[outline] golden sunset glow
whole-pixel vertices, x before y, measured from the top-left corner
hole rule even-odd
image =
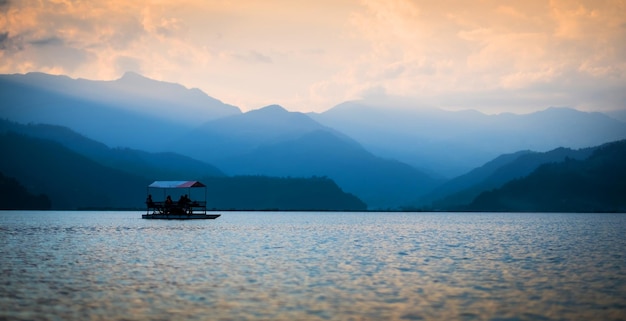
[[[110,80],[119,78],[125,71],[136,71],[148,77],[202,89],[207,94],[245,110],[256,109],[269,104],[280,104],[293,111],[324,111],[346,100],[398,96],[419,104],[451,109],[473,108],[486,112],[527,112],[554,106],[568,106],[582,110],[601,111],[624,109],[626,100],[626,1],[561,0],[503,1],[494,0],[474,1],[370,0],[310,1],[60,1],[0,0],[0,73],[45,72],[79,78]]]

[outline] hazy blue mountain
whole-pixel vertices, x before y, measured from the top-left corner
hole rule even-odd
[[[626,122],[626,109],[622,109],[624,110],[618,110],[607,112],[605,113],[608,115],[620,121],[625,122]]]
[[[292,140],[312,131],[323,130],[334,132],[337,136],[341,134],[316,122],[306,115],[298,112],[289,112],[279,105],[271,105],[257,110],[253,110],[242,114],[210,121],[196,128],[192,131],[178,139],[170,146],[171,150],[199,159],[210,162],[227,171],[234,169],[228,174],[237,174],[241,172],[230,165],[231,158],[248,153],[261,146]]]
[[[575,150],[564,148],[558,148],[548,152],[536,152],[524,151],[512,154],[503,155],[488,163],[466,174],[449,181],[438,188],[432,193],[426,197],[422,199],[422,205],[431,203],[430,205],[436,209],[453,209],[457,207],[471,203],[477,196],[483,192],[497,188],[513,180],[527,176],[543,164],[563,162],[567,159],[571,159],[582,160],[587,158],[593,153],[594,147]]]
[[[594,149],[593,153],[588,159],[580,160],[568,158],[564,162],[544,164],[527,176],[510,182],[498,189],[484,192],[477,197],[465,210],[479,211],[519,211],[542,212],[626,212],[626,165],[626,140],[609,143]]]
[[[262,176],[236,176],[234,177],[209,177],[201,179],[207,186],[207,202],[213,209],[244,210],[280,210],[303,211],[325,211],[330,209],[337,211],[366,211],[367,205],[354,195],[343,192],[335,182],[325,177],[297,178],[282,178]]]
[[[45,194],[50,198],[52,209],[74,209],[84,207],[141,207],[145,197],[145,193],[148,179],[106,167],[88,158],[70,150],[57,143],[47,140],[39,139],[13,133],[0,134],[0,149],[7,152],[0,159],[0,171],[9,177],[15,178],[19,182],[32,194]]]
[[[176,142],[172,150],[212,163],[230,175],[257,175],[302,177],[317,176],[326,176],[334,180],[343,190],[356,195],[363,200],[372,208],[393,208],[404,204],[431,189],[440,182],[412,167],[397,161],[379,158],[371,154],[349,137],[331,128],[321,125],[303,113],[290,112],[279,106],[273,105],[238,115],[219,119],[206,123]]]
[[[39,73],[28,74],[0,75],[0,99],[2,103],[0,118],[4,118],[22,123],[42,123],[66,126],[88,137],[102,142],[113,147],[120,146],[137,148],[152,151],[164,151],[170,140],[194,127],[209,120],[241,113],[238,108],[228,105],[208,96],[197,89],[187,89],[180,85],[152,80],[130,72],[116,81],[94,81],[82,79],[72,79],[65,76],[56,76]]]
[[[296,139],[262,146],[247,154],[230,159],[225,170],[231,172],[236,171],[240,174],[258,174],[283,177],[290,176],[298,177],[321,176],[326,176],[334,180],[344,191],[354,194],[367,203],[370,209],[377,209],[398,208],[435,187],[439,181],[408,165],[394,160],[383,159],[368,152],[355,142],[344,137],[340,137],[329,131],[319,130],[304,135]]]
[[[40,209],[45,204],[53,209],[108,208],[143,208],[147,185],[155,179],[132,174],[106,166],[67,148],[59,143],[50,140],[31,137],[13,132],[0,133],[0,149],[8,152],[0,160],[0,172],[6,175],[7,179],[0,178],[0,188],[9,189],[4,195],[13,196],[10,200],[0,197],[0,208],[10,208]],[[256,176],[242,177],[208,176],[200,179],[208,185],[210,207],[218,209],[235,209],[258,210],[274,209],[279,210],[362,210],[367,207],[358,197],[344,192],[329,178],[277,178]],[[193,180],[200,177],[188,177]],[[16,205],[15,201],[23,200]]]
[[[582,112],[567,108],[551,108],[538,112],[520,115],[510,114],[486,115],[476,111],[446,111],[438,109],[415,106],[398,106],[393,103],[369,103],[365,101],[355,101],[341,104],[323,113],[309,115],[314,119],[327,126],[332,127],[353,138],[374,154],[384,157],[394,158],[422,169],[426,169],[452,177],[465,173],[500,155],[523,150],[547,151],[558,147],[579,148],[594,146],[607,142],[626,138],[626,124],[604,114]]]
[[[189,89],[177,84],[151,80],[134,73],[128,73],[116,81],[94,81],[35,73],[23,75],[0,75],[0,117],[23,123],[44,123],[65,126],[81,134],[114,147],[118,146],[150,151],[174,151],[206,161],[219,167],[233,156],[245,154],[260,146],[294,139],[306,133],[321,129],[332,131],[338,135],[348,135],[374,154],[385,158],[396,159],[435,176],[456,177],[500,155],[521,150],[547,151],[557,147],[582,148],[626,137],[626,123],[599,113],[586,113],[564,108],[550,108],[543,111],[525,115],[504,114],[487,115],[474,111],[453,112],[411,105],[404,109],[393,101],[374,103],[359,101],[341,104],[321,114],[286,113],[280,106],[271,106],[242,114],[237,108],[223,103],[195,89]]]
[[[467,173],[449,180],[439,186],[432,191],[425,195],[416,203],[413,205],[420,206],[431,206],[433,201],[434,201],[470,188],[483,182],[493,174],[504,166],[516,160],[522,155],[534,153],[530,151],[520,151],[515,153],[501,155],[481,166],[474,169]]]
[[[93,81],[33,73],[25,75],[0,75],[1,118],[23,123],[47,123],[67,127],[86,137],[105,144],[94,144],[49,128],[34,136],[56,140],[105,166],[145,176],[176,177],[181,171],[167,171],[168,167],[184,168],[190,176],[212,171],[219,175],[213,165],[230,175],[273,175],[299,177],[319,176],[331,178],[344,190],[365,200],[371,208],[387,208],[407,205],[432,191],[441,181],[435,178],[441,173],[450,178],[469,171],[500,155],[523,150],[548,151],[558,147],[583,148],[626,137],[626,124],[600,113],[587,113],[565,108],[549,108],[543,111],[525,115],[504,114],[487,115],[474,111],[453,112],[430,108],[401,108],[391,103],[346,102],[322,114],[294,113],[275,105],[243,113],[235,107],[224,104],[195,89],[187,89],[181,85],[151,80],[131,72],[114,81]],[[458,200],[466,199],[478,191],[465,192],[483,183],[475,183],[489,172],[494,180],[484,179],[491,184],[501,184],[518,172],[511,170],[507,175],[490,172],[493,166],[451,182],[430,196],[428,201],[460,192]],[[200,161],[170,153],[147,153],[156,151],[175,152]],[[124,146],[112,150],[108,146]]]
[[[104,144],[85,137],[65,127],[53,125],[39,124],[32,124],[24,125],[0,119],[0,133],[10,131],[33,137],[51,140],[60,143],[65,147],[103,165],[137,175],[156,180],[183,180],[206,176],[224,176],[222,172],[214,166],[185,156],[169,152],[152,153],[126,148],[110,148]]]

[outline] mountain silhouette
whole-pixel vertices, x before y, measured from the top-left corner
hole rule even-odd
[[[341,104],[325,112],[309,115],[322,124],[336,129],[353,138],[373,153],[385,157],[397,159],[421,169],[443,174],[448,177],[455,177],[465,173],[500,155],[525,150],[543,152],[562,147],[578,149],[597,145],[626,138],[626,124],[604,114],[583,112],[568,108],[548,108],[542,111],[520,115],[508,113],[488,115],[473,110],[459,111],[448,111],[427,107],[394,105],[393,101],[385,103],[373,103],[366,101],[354,101]]]
[[[172,150],[214,164],[229,175],[262,175],[284,177],[297,177],[326,176],[332,179],[344,190],[361,198],[372,208],[395,208],[422,194],[441,182],[416,169],[397,161],[380,158],[370,153],[349,137],[331,128],[321,125],[303,113],[288,111],[277,105],[271,105],[260,109],[211,121],[197,128],[189,134],[174,143]]]
[[[294,178],[282,178],[263,176],[237,176],[233,177],[208,177],[201,180],[207,184],[207,203],[211,204],[209,208],[236,210],[268,210],[313,211],[362,211],[367,209],[367,205],[357,197],[351,194],[343,192],[341,188],[331,179],[324,177]]]
[[[131,173],[103,165],[54,141],[26,136],[18,133],[7,131],[0,134],[0,149],[11,152],[0,158],[0,187],[10,189],[5,195],[13,195],[13,198],[0,197],[0,208],[23,209],[75,209],[94,208],[109,209],[132,208],[141,209],[145,207],[146,187],[154,178]],[[257,176],[241,177],[206,176],[190,178],[206,182],[211,193],[209,207],[214,209],[265,210],[316,210],[320,211],[339,210],[353,211],[366,209],[366,205],[357,197],[343,191],[329,178],[278,178]]]
[[[223,172],[214,166],[188,157],[170,152],[153,153],[127,148],[110,148],[104,144],[85,137],[65,127],[52,125],[38,124],[24,125],[0,119],[0,132],[13,132],[32,137],[50,140],[59,143],[65,147],[102,165],[129,173],[157,180],[178,180],[182,178],[187,178],[207,176],[224,176]]]
[[[622,212],[626,211],[626,169],[626,140],[604,144],[594,149],[592,154],[589,158],[582,160],[568,158],[562,162],[545,164],[539,167],[528,176],[511,181],[500,188],[481,193],[472,203],[462,209],[474,211],[514,211],[537,212]]]
[[[15,179],[4,175],[0,171],[0,210],[49,210],[51,207],[51,202],[48,196],[44,194],[35,195],[31,193]]]
[[[102,142],[111,147],[123,146],[150,151],[165,151],[168,141],[189,130],[191,126],[197,125],[212,119],[241,113],[238,108],[220,102],[196,89],[187,89],[180,85],[152,80],[133,73],[128,73],[118,80],[112,81],[96,81],[37,73],[0,75],[0,98],[3,102],[0,117],[21,123],[40,123],[66,126],[92,139]]]
[[[228,167],[231,157],[251,152],[260,146],[296,139],[304,134],[318,130],[325,130],[334,132],[339,135],[336,131],[321,125],[304,114],[296,112],[289,112],[279,105],[272,105],[241,114],[209,121],[197,127],[171,144],[170,149],[186,155],[215,164],[219,167]],[[236,171],[231,174],[239,173]]]
[[[432,202],[455,194],[480,184],[487,179],[504,166],[514,161],[523,155],[533,153],[530,151],[521,151],[514,153],[501,155],[479,167],[472,170],[467,173],[446,181],[432,191],[425,195],[413,205],[420,207],[432,207]],[[473,200],[472,196],[469,201]]]
[[[495,166],[499,161],[471,171],[499,156],[525,150],[543,153],[559,147],[579,149],[626,138],[626,124],[603,114],[582,112],[567,108],[552,108],[525,115],[509,114],[487,115],[471,110],[454,112],[411,105],[401,106],[392,101],[382,102],[356,101],[343,103],[321,114],[290,112],[277,104],[243,113],[237,108],[223,103],[196,89],[188,89],[178,84],[152,80],[135,73],[127,73],[115,81],[95,81],[34,73],[24,75],[0,75],[0,97],[3,101],[0,117],[21,124],[44,124],[28,135],[54,140],[103,166],[147,177],[177,177],[185,171],[189,177],[209,172],[208,176],[267,175],[298,178],[314,176],[331,178],[342,189],[366,201],[371,208],[384,209],[432,204],[449,206],[468,202],[485,189],[498,187],[510,180],[524,176],[542,163],[531,161],[505,172]],[[52,126],[68,127],[86,140],[64,134]],[[448,177],[458,177],[435,190]]]
[[[141,177],[109,168],[64,147],[60,144],[51,141],[29,137],[13,133],[0,134],[0,149],[11,152],[0,158],[0,172],[7,176],[15,179],[19,182],[30,192],[34,194],[46,194],[50,199],[52,209],[74,209],[93,206],[125,208],[141,206],[145,197],[145,189],[150,180]]]
[[[439,187],[427,197],[423,198],[422,206],[428,204],[428,200],[433,202],[427,206],[437,209],[453,209],[471,203],[477,196],[483,192],[498,188],[507,183],[513,180],[525,177],[544,164],[562,162],[568,159],[582,160],[588,158],[592,153],[595,147],[574,150],[566,148],[558,148],[548,152],[539,152],[523,151],[511,154],[503,155],[472,171],[449,181]]]
[[[389,160],[378,157],[368,152],[355,142],[336,135],[328,131],[320,130],[305,134],[297,139],[260,147],[250,153],[231,158],[227,171],[237,170],[241,174],[259,174],[283,177],[292,176],[297,177],[320,176],[327,176],[335,181],[345,191],[356,195],[367,203],[370,209],[380,209],[395,208],[430,190],[441,182],[406,164],[393,160]]]

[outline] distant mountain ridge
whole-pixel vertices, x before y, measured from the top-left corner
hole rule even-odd
[[[195,128],[188,133],[172,142],[168,149],[213,163],[219,166],[228,165],[230,158],[248,153],[261,146],[292,140],[312,131],[323,130],[330,131],[338,135],[342,135],[331,128],[319,124],[304,114],[296,112],[289,112],[279,105],[271,105],[259,109],[240,114],[209,121]]]
[[[83,136],[65,127],[41,124],[35,124],[23,125],[0,119],[0,133],[13,132],[29,136],[53,141],[102,165],[132,174],[136,174],[158,180],[177,180],[184,178],[207,176],[224,176],[223,172],[214,166],[174,153],[152,153],[126,148],[112,148]]]
[[[433,206],[432,202],[473,187],[483,182],[504,166],[513,162],[521,156],[532,153],[531,151],[526,150],[514,153],[501,155],[479,167],[472,170],[467,173],[454,178],[447,181],[422,197],[422,198],[414,204],[420,206],[425,206],[429,207]]]
[[[421,200],[421,205],[437,209],[452,210],[472,202],[477,196],[483,192],[498,188],[511,181],[526,177],[542,165],[552,163],[559,163],[568,159],[583,160],[589,157],[596,147],[592,147],[575,150],[564,148],[558,148],[551,151],[541,153],[539,152],[523,151],[511,154],[503,155],[468,173],[446,182]]]
[[[341,104],[325,112],[317,114],[309,114],[312,118],[325,125],[336,129],[351,137],[375,154],[397,159],[415,167],[441,173],[449,177],[458,176],[500,155],[525,150],[532,150],[542,152],[560,147],[573,148],[584,148],[626,138],[626,124],[604,114],[583,112],[568,108],[552,108],[529,114],[518,115],[509,113],[494,115],[486,115],[476,111],[448,111],[432,108],[413,106],[400,106],[390,102],[386,105],[364,101],[354,101]]]
[[[554,212],[626,212],[626,165],[626,140],[622,140],[605,144],[594,149],[592,153],[588,158],[580,160],[569,158],[562,162],[556,163],[549,163],[542,165],[526,177],[510,181],[498,189],[483,192],[473,200],[471,204],[461,208],[465,210],[476,211]]]
[[[14,178],[33,194],[45,194],[50,198],[53,209],[74,209],[92,206],[126,208],[136,207],[141,204],[145,198],[145,189],[150,180],[138,176],[112,169],[97,163],[86,157],[72,151],[55,142],[25,136],[14,133],[0,134],[0,149],[11,152],[0,158],[0,172],[9,177]]]
[[[9,84],[26,86],[34,90],[40,89],[48,93],[55,93],[87,101],[96,101],[110,106],[148,114],[178,122],[188,122],[196,124],[209,120],[241,113],[239,108],[224,103],[208,95],[196,88],[189,89],[179,84],[154,80],[133,72],[126,72],[119,80],[105,81],[81,79],[73,79],[66,76],[58,76],[41,73],[33,72],[25,74],[0,75],[0,80],[4,84]],[[181,112],[182,108],[186,112]]]
[[[326,176],[332,179],[347,192],[357,195],[372,208],[394,208],[411,200],[417,195],[429,190],[441,182],[410,166],[394,160],[385,159],[371,154],[358,143],[349,137],[329,127],[321,125],[306,115],[298,112],[290,112],[278,105],[272,105],[260,109],[212,121],[198,128],[172,146],[172,150],[215,164],[229,175],[263,175],[283,177],[295,177]]]
[[[104,143],[112,147],[121,146],[142,149],[149,151],[163,151],[168,141],[189,130],[189,127],[213,119],[241,113],[237,107],[225,104],[195,89],[187,89],[177,84],[155,81],[133,73],[128,73],[118,80],[112,81],[96,81],[37,73],[30,73],[23,75],[0,75],[0,99],[2,103],[1,117],[22,123],[40,123],[66,126],[88,137]]]
[[[5,195],[13,195],[15,199],[0,198],[0,208],[19,209],[39,209],[43,208],[62,209],[118,209],[122,208],[137,209],[145,208],[146,188],[153,179],[103,165],[58,143],[47,139],[37,138],[9,131],[0,133],[0,149],[10,152],[0,159],[0,171],[4,176],[0,177],[0,187],[10,189]],[[354,211],[366,209],[366,204],[354,195],[343,192],[332,180],[325,178],[308,178],[292,179],[288,178],[207,176],[188,178],[201,180],[210,185],[208,189],[215,194],[209,197],[209,207],[218,210],[325,210],[335,210]],[[241,191],[252,192],[247,194]],[[20,192],[21,185],[24,190]]]
[[[447,178],[464,174],[501,155],[527,150],[546,152],[558,147],[583,148],[626,138],[626,124],[603,114],[582,112],[566,108],[549,108],[543,111],[525,115],[506,114],[486,115],[473,110],[453,112],[431,108],[400,108],[392,102],[373,103],[366,101],[345,102],[321,114],[290,112],[277,104],[243,113],[237,108],[220,102],[196,89],[189,89],[177,84],[155,81],[134,73],[128,73],[116,81],[94,81],[34,73],[25,75],[0,75],[0,117],[22,124],[46,124],[67,127],[81,135],[105,144],[101,146],[74,141],[52,130],[46,133],[41,126],[42,133],[35,137],[55,139],[105,165],[148,176],[174,177],[181,171],[154,172],[154,168],[179,167],[198,173],[210,171],[217,175],[270,175],[284,177],[328,177],[349,193],[353,193],[376,209],[392,209],[405,206],[423,206],[428,202],[456,198],[456,202],[465,202],[483,188],[504,184],[511,177],[494,173],[494,181],[486,180],[487,168],[450,182],[433,192]],[[472,175],[490,182],[483,186],[470,179]]]
[[[208,190],[207,204],[212,204],[210,208],[236,210],[287,210],[310,211],[363,211],[367,209],[367,205],[354,195],[343,192],[335,182],[325,177],[295,178],[281,178],[262,176],[236,176],[234,177],[211,177],[201,180],[207,184]]]
[[[434,203],[437,210],[504,211],[531,211],[618,212],[626,210],[626,166],[626,139],[594,147],[576,150],[560,148],[544,153],[524,151],[499,157],[479,168],[445,184],[431,194],[448,196]],[[145,185],[151,180],[129,171],[115,169],[101,164],[65,147],[60,143],[34,137],[44,132],[60,132],[61,141],[81,141],[81,137],[65,128],[42,125],[21,125],[2,120],[0,128],[0,148],[8,152],[0,160],[0,173],[4,174],[0,187],[9,189],[3,195],[15,195],[11,198],[0,198],[0,208],[23,209],[47,207],[51,204],[53,209],[100,208],[127,208],[140,207]],[[332,180],[312,174],[312,178],[274,178],[255,175],[234,177],[217,176],[201,177],[211,184],[212,202],[217,209],[265,210],[364,210],[367,206],[353,195],[344,193]],[[412,175],[410,166],[397,162],[395,168],[382,170],[379,177],[369,175],[356,182],[366,188],[373,185],[384,186],[402,197],[414,196],[419,186],[413,185],[426,179]],[[342,143],[335,144],[342,152],[325,154],[310,148],[308,143],[290,141],[281,144],[294,145],[286,155],[284,149],[273,144],[274,153],[262,152],[263,158],[273,154],[297,165],[299,156],[325,168],[323,163],[338,164],[342,154],[367,153],[354,142],[351,150]],[[331,133],[321,131],[303,135],[302,140],[310,140],[324,150],[332,150],[332,141],[339,139]],[[273,164],[272,157],[265,159],[250,157],[259,163],[253,166],[268,167],[272,170],[291,172],[302,168],[287,169]],[[397,179],[386,180],[385,176],[397,172],[411,188],[404,189]],[[352,168],[339,166],[336,170],[350,176]],[[30,138],[6,128],[19,128],[26,133],[31,132]],[[367,195],[378,206],[375,196],[385,197],[385,195]],[[371,154],[371,162],[378,163],[379,159]],[[366,195],[368,191],[359,190],[360,195]],[[368,184],[372,178],[377,184]],[[433,188],[421,186],[427,191]]]
[[[354,141],[347,141],[329,132],[321,130],[303,135],[298,139],[261,147],[248,154],[233,158],[230,162],[231,170],[238,169],[243,174],[261,173],[265,175],[283,177],[292,176],[297,177],[320,176],[327,176],[332,179],[347,192],[357,195],[367,203],[369,209],[394,209],[401,205],[406,204],[415,197],[425,193],[442,182],[406,164],[393,160],[384,159],[371,154]]]
[[[91,157],[104,165],[119,168],[134,169],[133,173],[145,174],[152,171],[145,168],[153,167],[148,160],[155,161],[156,155],[142,154],[141,149],[149,151],[173,151],[215,165],[229,175],[272,175],[276,173],[267,167],[257,166],[258,160],[271,158],[259,155],[259,151],[269,151],[273,146],[295,141],[308,134],[318,131],[325,131],[338,138],[337,142],[348,145],[355,144],[349,137],[331,128],[321,125],[303,113],[289,112],[280,106],[274,105],[244,113],[238,113],[209,120],[199,126],[182,126],[173,122],[163,123],[163,119],[151,114],[136,114],[133,108],[120,104],[107,105],[112,99],[100,101],[96,99],[103,93],[91,93],[104,87],[120,86],[125,82],[151,84],[155,88],[171,85],[148,80],[138,75],[128,74],[116,82],[92,83],[61,77],[38,74],[17,77],[21,80],[40,77],[44,79],[43,84],[36,83],[40,87],[31,94],[34,98],[51,99],[59,104],[45,104],[49,115],[30,116],[38,107],[27,104],[32,103],[23,91],[17,89],[13,103],[25,103],[28,107],[18,113],[12,113],[16,107],[9,107],[5,115],[11,121],[39,123],[48,123],[76,128],[80,128],[79,133],[88,137],[98,136],[107,138],[99,141],[119,141],[129,148],[114,148],[115,157],[102,153],[102,146],[91,150]],[[414,198],[413,192],[421,193],[438,182],[408,166],[403,166],[405,174],[394,173],[386,176],[382,168],[395,168],[384,163],[394,164],[398,162],[381,159],[376,162],[370,162],[371,154],[353,154],[350,159],[339,160],[345,165],[339,166],[324,161],[325,169],[310,161],[316,158],[298,159],[298,163],[287,163],[288,156],[272,160],[276,165],[295,170],[291,172],[282,171],[280,176],[291,177],[326,176],[338,182],[341,187],[360,197],[366,197],[365,202],[383,208],[394,208]],[[54,88],[57,81],[68,86],[72,85],[88,87],[80,94],[89,96],[90,102],[79,99],[62,91],[51,94],[45,91],[50,87]],[[321,158],[342,149],[337,147],[332,151],[319,146],[315,149]],[[364,186],[355,182],[377,176],[381,179],[369,179],[370,184]],[[389,184],[396,184],[397,190],[388,189]],[[162,170],[159,176],[173,177]],[[415,182],[407,182],[407,177],[417,178]],[[251,163],[248,158],[252,155],[257,155]],[[84,134],[87,129],[92,131],[93,135]],[[348,168],[344,173],[336,168]],[[352,156],[364,155],[363,160]],[[345,179],[352,176],[357,181]],[[251,172],[249,168],[255,168],[257,172]],[[102,89],[105,94],[112,91]],[[126,95],[118,90],[122,98]],[[14,93],[4,92],[10,97]],[[183,86],[173,86],[180,90]],[[93,105],[90,101],[99,101]]]

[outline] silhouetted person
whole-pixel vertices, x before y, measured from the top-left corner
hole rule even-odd
[[[149,194],[146,200],[146,203],[149,208],[155,207],[154,206],[154,202],[153,202],[151,194]]]
[[[172,205],[173,203],[173,202],[170,195],[168,195],[165,201],[165,205],[168,207]]]
[[[189,213],[189,206],[190,200],[187,195],[186,193],[185,195],[181,195],[181,196],[178,202],[178,206],[182,208],[185,212]]]

